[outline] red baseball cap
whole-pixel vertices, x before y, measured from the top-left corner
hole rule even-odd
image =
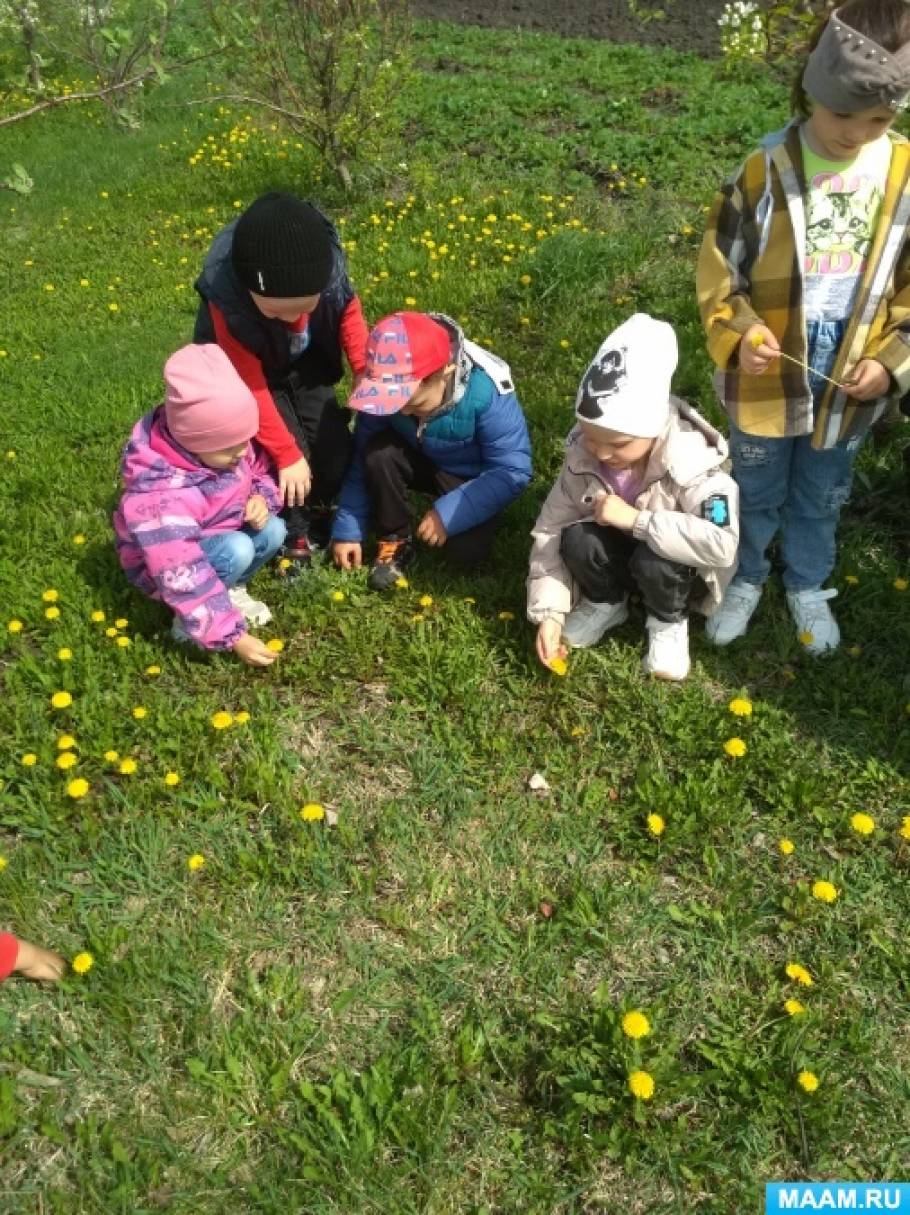
[[[369,414],[386,415],[400,411],[416,390],[421,380],[441,370],[452,360],[452,349],[450,335],[445,327],[424,313],[403,311],[392,314],[379,321],[368,336],[365,374],[348,402],[352,409]]]

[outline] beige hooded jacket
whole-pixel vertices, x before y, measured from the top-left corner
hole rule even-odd
[[[718,606],[735,569],[738,545],[738,486],[721,467],[728,453],[726,439],[693,408],[678,398],[670,397],[670,417],[651,450],[641,490],[634,504],[639,513],[631,535],[661,556],[696,569],[708,592],[694,607],[707,616]],[[535,523],[528,581],[527,619],[536,624],[549,617],[562,623],[579,596],[573,580],[559,553],[563,528],[592,519],[596,494],[609,491],[598,460],[587,451],[578,425],[567,436],[564,463]],[[724,525],[712,521],[712,517],[727,517]]]

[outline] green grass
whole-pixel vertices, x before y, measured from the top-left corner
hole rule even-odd
[[[719,652],[694,639],[694,677],[681,688],[644,682],[639,618],[555,679],[537,666],[522,609],[528,530],[557,466],[577,380],[606,331],[636,307],[674,320],[682,347],[677,389],[716,415],[692,290],[693,258],[713,186],[761,132],[784,119],[782,90],[760,77],[723,81],[716,66],[674,53],[426,25],[417,38],[421,69],[402,104],[411,125],[406,165],[344,201],[292,139],[235,113],[180,105],[203,81],[169,85],[133,136],[64,110],[5,134],[4,159],[26,162],[37,186],[29,198],[3,197],[2,457],[2,617],[25,622],[19,635],[1,634],[0,922],[66,953],[92,952],[94,969],[51,992],[9,982],[0,1000],[0,1205],[5,1212],[380,1213],[736,1212],[757,1209],[764,1179],[793,1177],[899,1178],[908,1158],[908,846],[897,832],[908,805],[907,626],[905,497],[896,442],[864,452],[836,579],[845,649],[818,665],[801,655],[775,586],[747,642]],[[134,418],[158,400],[162,360],[192,332],[193,277],[213,232],[260,191],[280,184],[321,200],[343,222],[353,273],[371,319],[406,302],[449,311],[511,362],[534,435],[536,479],[506,516],[493,573],[464,581],[429,556],[391,600],[326,567],[289,591],[268,573],[259,580],[287,649],[266,673],[172,648],[166,612],[129,591],[113,554],[110,526],[120,449]],[[618,1018],[631,1007],[647,1012],[653,1033],[637,1044],[623,1037]],[[625,1078],[638,1065],[655,1075],[654,1100],[634,1102]],[[65,775],[53,763],[62,732],[76,735],[80,764]],[[187,163],[209,137],[244,156]],[[311,800],[337,813],[337,824],[301,822],[297,810]],[[249,722],[216,733],[209,720],[217,710],[249,711]],[[815,878],[832,879],[842,894],[828,907],[808,893]],[[810,969],[815,986],[797,991],[783,970],[794,959]],[[875,835],[861,840],[848,826],[857,809],[876,818]],[[103,629],[122,614],[133,644],[120,649]],[[752,718],[734,719],[725,706],[738,693],[754,700]],[[139,761],[132,777],[102,758],[110,747]],[[59,590],[60,620],[46,621],[42,591]],[[822,1079],[812,1098],[794,1086],[803,1067]],[[82,801],[64,794],[73,774],[92,785]],[[781,1002],[797,994],[809,1012],[791,1020]],[[735,762],[721,748],[735,734],[749,749]],[[70,710],[49,708],[55,689],[74,693]],[[651,811],[668,824],[659,842],[646,829]],[[527,787],[536,771],[550,784],[543,797]]]

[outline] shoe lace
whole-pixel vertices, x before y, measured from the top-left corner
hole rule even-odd
[[[378,545],[377,555],[376,559],[377,563],[386,564],[391,563],[397,555],[405,542],[402,540],[394,539],[392,540],[379,540]]]

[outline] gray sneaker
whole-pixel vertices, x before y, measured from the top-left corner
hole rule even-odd
[[[745,634],[752,616],[758,605],[762,591],[762,586],[748,583],[731,583],[726,590],[723,600],[713,614],[706,621],[705,634],[707,639],[717,646],[724,646]]]
[[[270,622],[273,614],[264,602],[256,600],[249,595],[245,585],[238,585],[229,589],[228,594],[232,604],[244,617],[247,623],[253,625],[264,625]]]
[[[562,639],[573,648],[585,648],[595,645],[607,631],[624,623],[628,617],[628,610],[626,598],[617,603],[596,602],[582,598],[569,614],[565,621],[562,632]]]

